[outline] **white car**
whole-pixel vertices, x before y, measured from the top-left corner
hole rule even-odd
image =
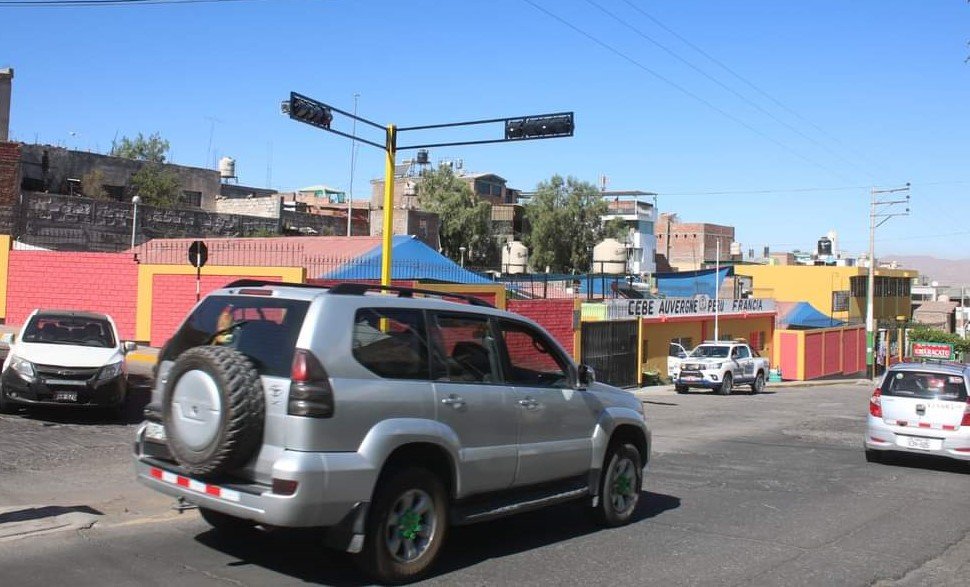
[[[956,363],[902,363],[891,366],[870,398],[865,445],[867,461],[878,462],[889,452],[903,452],[934,455],[970,461],[970,400],[968,396],[968,383],[970,379],[970,365]]]
[[[0,412],[9,411],[19,406],[62,405],[110,408],[120,415],[124,408],[127,391],[127,374],[124,355],[135,348],[134,343],[120,341],[114,321],[107,315],[88,312],[35,310],[29,317],[19,334],[5,336],[10,348],[0,376]]]
[[[672,341],[669,346],[667,361],[667,371],[668,377],[672,380],[676,378],[679,372],[681,363],[689,356],[689,351],[685,347],[680,344]]]

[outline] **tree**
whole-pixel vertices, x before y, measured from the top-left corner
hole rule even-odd
[[[173,207],[179,202],[180,186],[177,175],[156,163],[146,163],[142,168],[130,177],[128,187],[132,194],[141,197],[142,203],[146,205],[167,208]]]
[[[491,246],[491,205],[477,197],[467,183],[454,174],[453,170],[447,166],[442,166],[423,175],[417,186],[417,197],[422,208],[438,214],[440,223],[440,237],[443,253],[453,260],[459,260],[461,256],[460,246],[466,248],[468,258],[475,256],[484,257]]]
[[[81,193],[86,197],[98,200],[104,200],[109,199],[107,193],[104,188],[104,175],[100,169],[96,168],[81,176]]]
[[[592,258],[592,248],[606,237],[620,237],[623,231],[622,222],[611,222],[605,226],[600,217],[608,212],[608,206],[596,185],[573,178],[556,175],[549,180],[540,183],[533,198],[525,207],[526,218],[531,226],[531,232],[525,239],[525,244],[529,247],[531,263],[535,270],[542,271],[547,267],[554,272],[585,272],[590,269]]]
[[[909,332],[909,341],[916,341],[954,344],[954,350],[965,355],[970,352],[970,340],[961,338],[959,335],[932,328],[926,325],[918,324],[912,327]]]
[[[109,155],[113,156],[150,162],[158,164],[165,163],[170,146],[169,141],[163,140],[157,132],[146,138],[140,133],[133,139],[124,136],[120,142],[113,141]]]

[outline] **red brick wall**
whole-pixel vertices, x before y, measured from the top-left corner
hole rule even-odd
[[[151,319],[151,346],[160,347],[171,337],[196,302],[196,275],[157,274],[153,277]],[[202,275],[200,282],[201,297],[214,290],[218,289],[235,280],[253,277],[249,275],[224,276]],[[260,276],[259,279],[270,281],[282,281],[280,276]]]
[[[106,313],[113,318],[123,339],[132,339],[135,335],[138,266],[129,254],[47,252],[35,251],[10,251],[6,322],[17,326],[23,323],[31,311],[37,308],[79,310]]]
[[[21,151],[19,143],[0,142],[0,205],[11,205],[17,202],[19,198],[20,188],[20,161]]]
[[[574,352],[574,341],[573,318],[574,303],[572,299],[544,299],[540,300],[508,300],[507,309],[533,320],[538,323],[554,337],[565,349],[572,356]]]

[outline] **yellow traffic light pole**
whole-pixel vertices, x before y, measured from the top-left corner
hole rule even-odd
[[[505,129],[504,138],[408,145],[399,148],[405,150],[452,146],[479,145],[513,141],[572,137],[574,130],[574,117],[572,112],[563,112],[405,127],[398,127],[393,124],[385,126],[358,116],[355,112],[351,113],[292,91],[289,99],[281,102],[281,111],[290,118],[329,132],[384,150],[386,154],[384,195],[383,202],[381,287],[390,286],[392,275],[393,207],[395,159],[398,148],[397,136],[399,132],[449,128],[502,123]],[[359,137],[356,131],[351,134],[330,127],[335,112],[385,132],[385,144]],[[348,210],[348,227],[350,222],[350,210]]]
[[[383,211],[381,286],[387,286],[391,285],[392,265],[393,209],[394,177],[396,150],[396,126],[392,124],[387,126],[386,135],[386,145],[385,150],[386,154]]]

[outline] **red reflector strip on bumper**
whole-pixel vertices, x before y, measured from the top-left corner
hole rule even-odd
[[[195,492],[234,502],[239,502],[240,498],[239,492],[223,488],[218,486],[206,484],[189,478],[156,468],[151,468],[149,474],[151,478],[173,485],[185,488]]]

